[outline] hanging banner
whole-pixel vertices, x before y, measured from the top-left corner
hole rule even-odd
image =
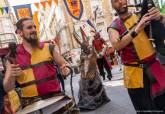
[[[68,12],[74,19],[79,20],[80,20],[83,13],[83,5],[81,0],[64,0],[64,3]]]
[[[41,2],[41,4],[45,10],[46,6],[46,1],[42,1],[44,2]]]
[[[58,5],[58,0],[53,0],[56,5]]]
[[[94,31],[96,31],[96,27],[94,25],[89,18],[87,21],[86,21],[88,25],[94,29]]]
[[[34,3],[35,6],[38,10],[39,8],[39,3]]]
[[[4,7],[4,10],[8,15],[9,9],[8,7]]]
[[[17,19],[19,19],[27,17],[32,17],[32,14],[31,5],[29,4],[25,5],[14,6],[14,9]]]
[[[52,0],[48,0],[50,1],[47,1],[48,4],[51,8],[52,3]]]
[[[3,15],[3,8],[0,7],[0,11]]]

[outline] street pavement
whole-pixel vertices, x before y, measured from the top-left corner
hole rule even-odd
[[[126,89],[124,88],[123,83],[123,76],[122,72],[118,66],[114,66],[112,70],[112,74],[113,76],[112,81],[109,81],[108,79],[104,81],[103,82],[105,88],[108,96],[111,100],[109,103],[103,105],[97,109],[92,111],[85,111],[80,113],[83,114],[136,114],[132,104],[129,97]],[[76,100],[77,102],[78,100],[78,94],[79,86],[78,84],[80,76],[79,74],[77,75],[75,75],[73,79],[74,93]],[[66,85],[66,93],[69,94],[70,94],[70,89],[69,78],[65,81]]]

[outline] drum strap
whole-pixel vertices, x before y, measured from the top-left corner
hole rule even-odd
[[[33,85],[34,84],[38,85],[51,80],[56,80],[56,78],[53,74],[53,76],[49,76],[45,78],[39,80],[35,80],[25,83],[19,85],[20,87],[21,88],[22,88]]]
[[[51,80],[56,80],[56,78],[53,74],[53,76],[45,76],[47,77],[39,80],[35,80],[21,84],[19,84],[19,87],[22,88],[33,85],[34,84],[38,85]],[[47,64],[53,64],[53,61],[51,60],[47,61],[45,61],[35,64],[33,64],[25,66],[21,66],[22,70],[23,70],[36,67]]]
[[[61,75],[59,66],[57,65],[55,61],[53,63],[56,68],[57,73],[57,77],[61,84],[63,92],[65,92],[65,84],[63,76]],[[55,46],[56,45],[50,44],[49,45],[49,51],[53,58],[53,53]]]
[[[36,64],[32,64],[25,66],[21,66],[22,70],[23,70],[36,67],[42,65],[49,64],[53,64],[53,60],[48,60],[50,61],[44,61]]]

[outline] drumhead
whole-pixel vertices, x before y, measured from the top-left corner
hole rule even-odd
[[[50,105],[51,105],[63,99],[65,96],[57,96],[47,99],[41,100],[30,105],[26,107],[22,110],[19,111],[15,114],[26,114],[34,112],[49,106]]]

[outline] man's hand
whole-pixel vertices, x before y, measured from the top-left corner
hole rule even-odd
[[[152,7],[152,8],[148,10],[148,13],[144,15],[140,21],[135,29],[135,32],[139,33],[139,32],[145,28],[148,24],[151,24],[149,23],[153,20],[160,20],[161,17],[159,9],[158,9],[154,7]]]
[[[68,76],[70,73],[71,72],[69,68],[67,68],[67,64],[64,64],[60,67],[61,75],[66,76]]]
[[[160,20],[161,17],[160,12],[158,8],[152,7],[154,8],[152,8],[149,10],[148,11],[149,16],[151,20]]]
[[[151,20],[151,18],[148,13],[146,14],[142,17],[140,21],[135,28],[135,32],[138,33],[143,30],[146,26],[150,24]]]
[[[8,63],[8,67],[6,71],[6,75],[7,74],[10,76],[15,76],[13,77],[18,76],[19,76],[23,74],[23,72],[21,68],[20,69],[19,65],[13,64]]]
[[[7,69],[6,70],[4,80],[4,88],[6,92],[7,92],[15,88],[15,82],[16,76],[19,76],[23,74],[23,72],[21,68],[18,66],[20,65],[12,64],[8,61],[7,60],[6,65]]]

